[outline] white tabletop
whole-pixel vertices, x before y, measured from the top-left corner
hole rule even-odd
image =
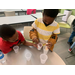
[[[39,51],[35,48],[31,46],[27,47],[29,46],[20,46],[20,49],[18,53],[17,54],[13,51],[12,51],[5,55],[6,61],[7,59],[6,65],[42,65],[40,61],[40,54],[44,53],[43,52],[43,50]],[[47,55],[48,55],[48,58],[45,64],[43,65],[65,65],[64,61],[54,52],[50,52],[50,50]],[[25,57],[25,52],[26,50],[30,51],[32,55],[31,60],[32,61],[27,61]],[[1,62],[0,64],[2,65]]]
[[[5,24],[13,24],[20,23],[31,22],[35,21],[35,18],[30,15],[25,15],[21,16],[16,16],[4,17],[0,17],[0,25]]]
[[[11,11],[22,11],[22,9],[0,9],[0,12]]]
[[[34,14],[30,14],[33,16],[37,18],[42,18],[42,13],[38,13]],[[57,17],[64,16],[64,14],[58,13]]]

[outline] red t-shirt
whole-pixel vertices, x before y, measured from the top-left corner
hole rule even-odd
[[[17,31],[19,36],[18,41],[11,43],[13,42],[4,41],[1,37],[0,40],[0,50],[5,54],[11,51],[13,47],[14,46],[18,44],[19,42],[23,42],[25,40],[23,36],[20,31]]]

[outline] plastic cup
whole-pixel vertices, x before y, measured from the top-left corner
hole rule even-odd
[[[14,46],[13,48],[16,54],[17,52],[18,54],[19,48],[19,46]]]
[[[26,61],[30,61],[31,60],[31,56],[32,56],[30,52],[26,52],[25,54],[25,58],[28,60]]]
[[[40,50],[41,50],[42,46],[43,46],[42,43],[38,43],[40,44],[37,44],[37,49]]]
[[[45,54],[41,54],[40,57],[41,63],[44,64],[45,64],[46,60],[47,62],[48,56]]]
[[[48,50],[47,46],[43,46],[43,53],[46,54],[48,53],[49,49]]]

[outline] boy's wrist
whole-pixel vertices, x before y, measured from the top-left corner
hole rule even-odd
[[[35,35],[32,39],[33,40],[38,38],[36,37]]]

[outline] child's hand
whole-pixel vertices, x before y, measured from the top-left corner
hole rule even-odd
[[[47,43],[46,45],[48,48],[49,50],[51,48],[52,44],[51,42]]]
[[[22,43],[21,42],[16,45],[18,46]]]
[[[39,40],[36,38],[34,38],[33,41],[34,42],[37,44],[39,43]]]
[[[37,48],[37,44],[33,44],[33,46]]]

